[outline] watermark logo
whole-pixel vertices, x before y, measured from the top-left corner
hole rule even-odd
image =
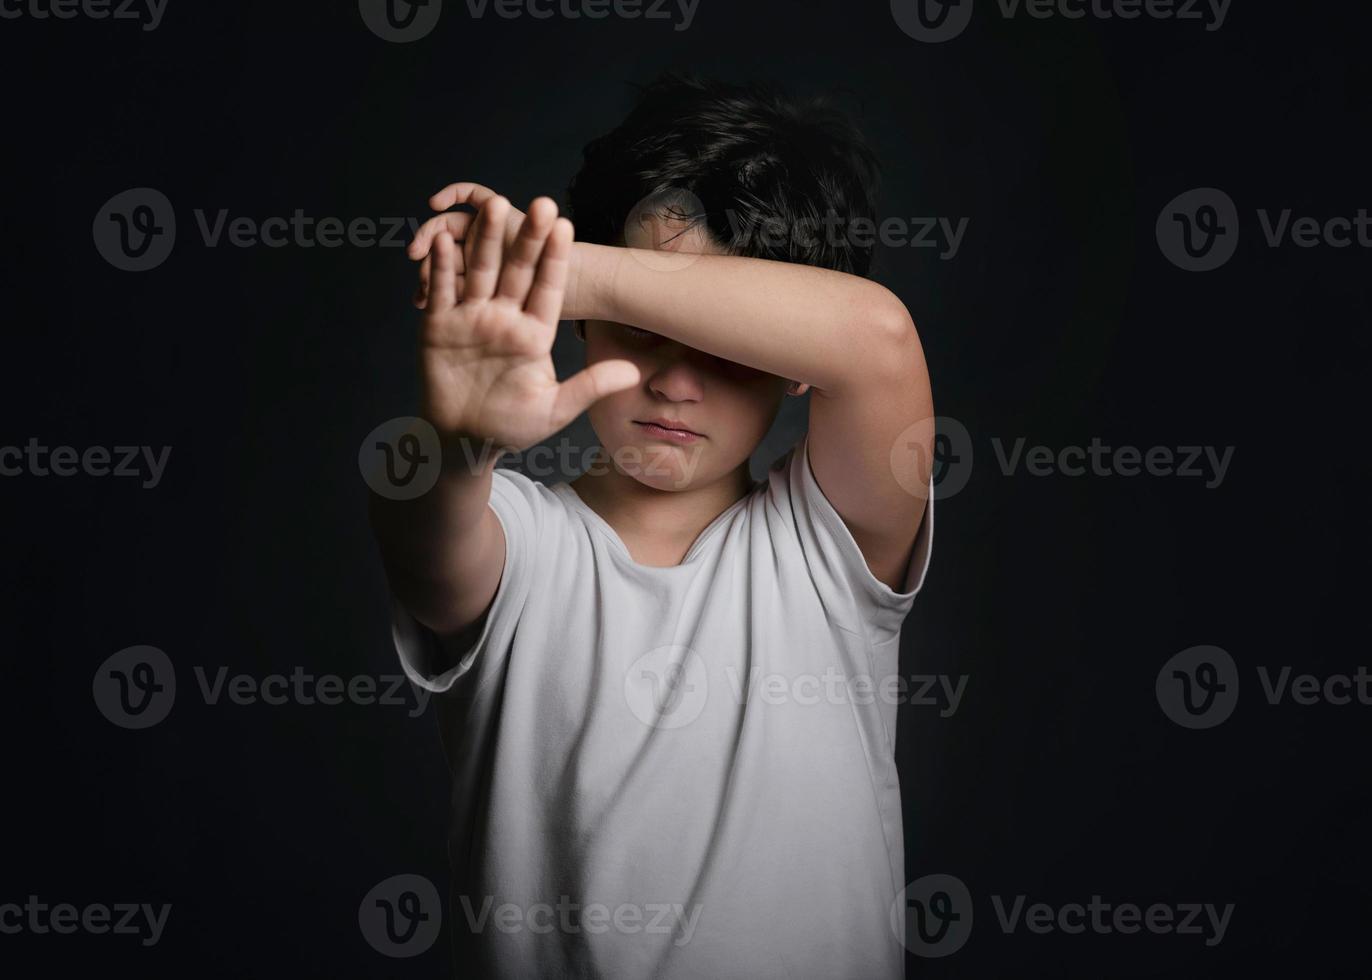
[[[219,666],[212,675],[203,666],[195,666],[193,670],[202,699],[208,707],[225,703],[237,706],[331,706],[344,705],[409,707],[408,717],[418,717],[426,708],[432,692],[410,684],[404,674],[378,675],[359,674],[346,678],[336,674],[314,674],[297,665],[290,674],[273,673],[261,677],[243,673],[230,675],[227,667]],[[405,689],[413,692],[415,704],[411,706],[404,694]]]
[[[1239,692],[1239,674],[1233,658],[1224,650],[1216,646],[1200,645],[1179,652],[1167,661],[1157,675],[1155,686],[1158,702],[1164,713],[1177,724],[1189,729],[1205,729],[1214,727],[1227,720],[1236,706]]]
[[[973,0],[891,0],[890,7],[894,19],[902,31],[914,39],[929,43],[941,43],[955,38],[963,32],[970,22],[973,11]]]
[[[112,723],[122,728],[134,730],[150,728],[166,718],[175,700],[176,678],[174,667],[165,652],[152,646],[138,645],[120,650],[105,660],[96,670],[92,682],[93,697],[98,710]]]
[[[442,0],[360,0],[359,9],[362,20],[368,29],[382,40],[394,43],[407,43],[419,40],[429,35],[438,24],[442,11]]]
[[[677,729],[689,724],[701,714],[707,701],[709,688],[706,666],[699,654],[687,646],[672,644],[658,647],[638,657],[625,673],[623,687],[625,700],[632,714],[647,726],[660,729]]]
[[[844,215],[831,210],[820,216],[787,219],[729,208],[722,210],[729,231],[720,233],[731,251],[789,252],[801,255],[822,243],[830,247],[868,249],[874,247],[933,249],[940,260],[951,260],[960,252],[970,221],[969,217],[923,216],[874,218]],[[667,187],[646,196],[629,209],[622,231],[624,243],[631,248],[646,250],[646,254],[633,256],[654,271],[675,271],[689,267],[700,258],[698,235],[709,234],[709,212],[699,196],[687,188]]]
[[[366,484],[380,496],[393,500],[411,500],[424,495],[436,485],[442,466],[442,453],[438,433],[428,421],[416,417],[400,417],[386,422],[373,429],[362,442],[358,455],[359,467]]]
[[[1216,188],[1202,187],[1185,192],[1168,203],[1159,214],[1155,227],[1157,241],[1164,256],[1177,267],[1194,272],[1210,271],[1224,265],[1233,255],[1237,247],[1239,228],[1238,212],[1234,201],[1224,192]]]
[[[169,199],[160,191],[150,188],[134,188],[115,195],[98,211],[93,223],[92,233],[96,249],[105,260],[120,271],[139,272],[155,269],[169,257],[176,240],[176,215]]]
[[[1129,445],[1113,446],[1094,436],[1087,444],[1058,447],[1031,444],[1023,435],[1009,442],[993,436],[989,441],[1001,475],[1012,478],[1022,472],[1035,477],[1173,477],[1199,480],[1207,491],[1221,487],[1233,460],[1236,447],[1195,445],[1138,447]],[[936,498],[942,501],[960,492],[970,480],[974,459],[973,439],[964,424],[947,416],[922,420],[902,430],[890,449],[890,465],[897,481],[910,495],[925,497],[928,489],[919,483],[919,473],[929,471]],[[922,465],[925,452],[932,456],[928,467]],[[931,420],[934,431],[932,443],[927,443]]]
[[[1204,22],[1205,32],[1213,32],[1223,27],[1231,0],[995,0],[994,13],[1007,20],[1023,16],[1038,20],[1058,19],[1069,20],[1091,19],[1100,21],[1148,19]],[[927,43],[941,43],[959,36],[971,21],[974,0],[891,0],[892,15],[902,31],[914,39]]]
[[[211,213],[203,209],[193,209],[194,223],[204,248],[216,248],[224,244],[238,248],[266,247],[271,248],[404,248],[421,224],[414,217],[355,217],[347,220],[334,216],[316,218],[297,208],[291,216],[278,215],[260,219],[243,215],[232,217],[225,208]],[[177,222],[175,209],[165,195],[153,188],[136,188],[116,194],[97,212],[92,229],[94,244],[99,254],[120,271],[148,272],[166,262],[177,240]]]
[[[1113,902],[1096,893],[1086,902],[1052,903],[1032,900],[1024,893],[989,895],[996,926],[1007,937],[1018,933],[1109,936],[1143,933],[1201,938],[1206,948],[1219,945],[1227,933],[1236,907],[1234,903],[1156,902],[1147,905],[1131,902]],[[974,900],[968,888],[958,877],[945,874],[930,874],[910,883],[898,894],[891,910],[891,926],[908,951],[925,958],[938,958],[953,954],[964,946],[972,929]]]
[[[438,892],[432,882],[419,874],[399,874],[380,882],[365,895],[358,909],[359,926],[365,939],[378,953],[393,958],[407,958],[423,954],[433,945],[440,931],[442,908]]]
[[[672,23],[674,32],[688,30],[695,18],[701,0],[465,0],[466,13],[472,21],[480,21],[491,15],[504,20],[528,19],[536,21],[547,21],[552,19],[600,21],[612,17],[623,20],[664,21]],[[396,43],[409,43],[427,37],[437,25],[441,15],[442,0],[360,0],[359,7],[363,22],[372,33],[383,40]]]
[[[242,673],[230,675],[228,667],[220,666],[212,672],[199,665],[192,668],[199,694],[207,706],[226,704],[237,706],[333,706],[345,704],[366,706],[407,707],[409,717],[417,717],[425,711],[432,693],[409,683],[404,674],[374,676],[361,673],[347,678],[334,674],[314,674],[297,665],[290,674],[271,674],[260,677]],[[93,696],[98,709],[110,722],[124,729],[145,729],[157,725],[169,715],[177,695],[177,674],[168,656],[158,648],[142,645],[122,649],[98,666],[92,681]],[[406,689],[413,693],[413,706],[405,694]]]
[[[672,944],[678,947],[685,946],[692,938],[704,907],[698,902],[688,910],[680,903],[622,903],[614,907],[598,902],[577,902],[563,894],[557,903],[540,902],[524,907],[508,901],[495,906],[493,896],[484,896],[478,909],[467,895],[458,898],[468,926],[473,933],[482,933],[489,925],[506,935],[524,931],[542,935],[558,932],[564,935],[575,935],[583,933],[602,934],[612,931],[625,935],[673,935]]]
[[[1205,272],[1220,268],[1235,255],[1240,237],[1240,217],[1234,201],[1224,192],[1216,188],[1204,187],[1184,192],[1165,205],[1157,219],[1155,231],[1160,251],[1171,263],[1186,271]],[[1307,215],[1296,215],[1289,207],[1276,212],[1260,207],[1254,215],[1267,248],[1280,248],[1288,243],[1301,250],[1322,247],[1338,249],[1351,247],[1372,248],[1372,220],[1364,207],[1351,216],[1338,216],[1322,219]]]
[[[970,677],[966,674],[847,674],[831,663],[821,672],[782,673],[753,666],[745,670],[733,662],[724,666],[720,675],[711,676],[703,658],[684,645],[664,645],[635,660],[624,676],[625,699],[635,717],[651,728],[680,728],[694,721],[705,707],[711,688],[726,693],[736,705],[862,706],[881,705],[934,709],[942,719],[954,716],[964,701]],[[723,689],[712,682],[723,680]]]
[[[602,445],[580,445],[566,436],[521,450],[511,446],[500,446],[490,437],[478,443],[459,439],[444,452],[436,432],[426,420],[407,417],[389,421],[371,432],[359,448],[359,466],[366,482],[381,495],[393,499],[412,499],[431,489],[444,465],[472,473],[488,465],[545,482],[553,478],[568,482],[583,474],[601,475],[613,471],[638,477],[655,486],[677,488],[689,486],[702,456],[703,445],[689,447],[627,444],[608,452]]]
[[[937,417],[919,421],[902,430],[893,443],[890,452],[890,467],[899,485],[910,495],[921,498],[928,497],[929,487],[919,478],[922,472],[929,472],[936,500],[948,499],[962,490],[970,478],[974,453],[971,435],[962,423],[950,417]],[[929,453],[932,458],[925,464],[926,444],[931,427],[933,432]]]
[[[622,239],[634,259],[650,270],[661,272],[675,272],[689,267],[700,259],[700,236],[708,236],[707,215],[705,205],[695,193],[686,188],[670,187],[652,193],[639,200],[628,212],[622,230]]]
[[[1189,729],[1208,729],[1223,723],[1231,716],[1237,703],[1240,687],[1239,671],[1232,657],[1220,647],[1203,645],[1189,648],[1169,658],[1158,674],[1155,687],[1160,708],[1174,723]],[[1254,670],[1265,704],[1272,708],[1287,702],[1300,706],[1330,705],[1341,706],[1355,704],[1372,707],[1372,674],[1364,664],[1351,673],[1334,673],[1321,677],[1306,673],[1295,673],[1290,664],[1275,668],[1259,664]]]
[[[891,914],[892,929],[908,951],[925,958],[937,958],[951,955],[963,947],[971,933],[973,922],[973,901],[967,886],[956,876],[945,874],[929,874],[910,883],[898,893]]]
[[[600,475],[613,470],[638,477],[656,486],[688,487],[702,455],[702,445],[690,447],[623,445],[608,453],[601,445],[581,446],[564,437],[550,443],[543,443],[521,450],[509,446],[501,447],[491,438],[477,445],[462,439],[447,452],[450,467],[464,465],[468,473],[490,464],[537,481],[557,477],[566,482],[586,473]],[[425,419],[400,416],[373,429],[361,443],[358,454],[359,469],[365,482],[380,496],[394,500],[410,500],[422,496],[434,487],[443,469],[444,454],[437,431]]]

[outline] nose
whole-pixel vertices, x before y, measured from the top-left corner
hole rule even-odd
[[[677,343],[664,344],[654,369],[648,373],[648,389],[663,399],[674,402],[695,402],[703,399],[705,364],[712,356]]]

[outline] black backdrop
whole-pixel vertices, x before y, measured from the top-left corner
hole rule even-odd
[[[430,35],[407,44],[379,39],[352,3],[169,3],[160,22],[37,19],[27,3],[0,22],[5,99],[3,447],[172,447],[160,483],[118,476],[44,476],[25,463],[3,477],[5,830],[0,902],[172,904],[158,943],[124,935],[0,932],[0,965],[10,976],[91,966],[152,976],[443,976],[451,969],[446,936],[416,958],[386,959],[366,942],[357,914],[368,889],[397,873],[423,874],[446,895],[447,781],[433,714],[393,704],[209,704],[193,673],[395,675],[382,576],[366,520],[358,448],[373,426],[414,409],[412,268],[398,247],[205,244],[195,217],[425,218],[427,195],[452,179],[479,179],[524,204],[539,192],[563,196],[584,141],[618,121],[634,83],[668,67],[842,94],[885,162],[882,216],[968,218],[960,249],[882,246],[875,275],[911,308],[929,359],[939,414],[966,427],[969,443],[949,443],[964,487],[941,503],[933,569],[903,634],[902,672],[967,678],[958,710],[903,706],[898,735],[909,879],[951,874],[971,895],[972,931],[950,955],[908,957],[911,976],[1235,976],[1263,968],[1312,976],[1365,975],[1368,887],[1366,704],[1267,702],[1257,669],[1329,678],[1365,666],[1362,398],[1368,322],[1368,247],[1266,242],[1258,213],[1350,219],[1368,206],[1366,22],[1355,5],[1234,4],[1217,31],[1196,20],[1007,17],[983,0],[963,35],[935,45],[901,30],[888,4],[701,0],[692,21],[502,17],[450,1]],[[1003,930],[992,901],[1234,904],[1222,942],[1191,934]],[[1005,473],[996,448],[1030,446],[1236,447],[1218,487],[1196,477]],[[1184,271],[1165,257],[1154,227],[1170,201],[1191,188],[1219,188],[1235,203],[1239,233],[1233,258],[1211,272]],[[176,667],[176,704],[157,726],[131,731],[103,715],[93,686],[107,657],[138,644],[160,648]],[[92,236],[108,200],[131,188],[156,188],[175,208],[176,246],[155,269],[129,273],[109,262]],[[1240,696],[1230,718],[1202,731],[1173,722],[1154,687],[1171,656],[1201,644],[1227,651]],[[792,403],[758,457],[783,451],[804,421]],[[575,369],[581,350],[564,325],[558,367]]]

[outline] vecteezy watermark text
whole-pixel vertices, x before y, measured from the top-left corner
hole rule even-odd
[[[993,436],[990,441],[1001,475],[1012,478],[1022,472],[1035,477],[1163,477],[1201,480],[1204,489],[1215,490],[1225,481],[1236,446],[1185,445],[1175,446],[1113,446],[1094,436],[1085,444],[1060,446],[1032,445],[1022,436],[1007,441]],[[891,468],[903,490],[919,497],[928,494],[926,485],[911,481],[910,473],[927,472],[938,500],[945,500],[957,494],[969,484],[976,454],[973,437],[967,427],[955,418],[943,416],[914,423],[898,434],[890,449]],[[931,443],[923,434],[932,421],[935,433]],[[918,465],[909,465],[912,456]]]
[[[432,692],[409,683],[404,674],[378,675],[360,674],[345,678],[336,674],[314,674],[297,665],[290,673],[273,673],[262,676],[231,672],[223,665],[211,672],[198,665],[193,667],[198,691],[206,705],[324,706],[349,705],[409,708],[409,718],[423,714]],[[98,709],[110,722],[124,729],[147,729],[159,723],[169,715],[177,694],[177,673],[168,655],[154,646],[132,646],[114,653],[97,668],[92,680],[92,693]],[[404,691],[412,692],[413,706]]]
[[[1030,900],[1028,895],[1021,893],[1012,895],[994,894],[989,895],[997,927],[1007,936],[1025,931],[1039,936],[1057,933],[1069,936],[1087,933],[1100,936],[1146,933],[1200,938],[1207,948],[1223,942],[1235,910],[1235,903],[1191,902],[1153,902],[1146,905],[1128,901],[1110,901],[1096,893],[1084,902],[1051,903]],[[890,916],[892,929],[908,950],[921,957],[936,958],[952,955],[965,944],[972,930],[975,910],[971,891],[958,877],[947,874],[928,874],[910,883],[897,895]]]
[[[0,0],[0,19],[11,20],[26,19],[40,21],[52,19],[63,20],[77,19],[131,21],[141,22],[143,32],[155,31],[162,21],[169,0]]]
[[[623,695],[630,712],[644,724],[657,729],[677,729],[693,723],[706,706],[711,690],[725,690],[735,704],[863,706],[882,705],[937,709],[940,718],[949,718],[958,711],[967,690],[970,675],[922,674],[874,676],[866,673],[846,674],[836,665],[826,666],[822,673],[765,673],[757,667],[745,671],[733,663],[722,667],[723,686],[717,673],[713,678],[704,658],[687,645],[671,644],[654,648],[634,660],[624,672]]]
[[[991,900],[1000,927],[1005,934],[1016,933],[1022,920],[1027,931],[1040,935],[1053,933],[1076,934],[1087,932],[1102,935],[1144,933],[1201,936],[1206,947],[1218,945],[1225,937],[1235,906],[1231,902],[1219,907],[1213,903],[1154,903],[1144,906],[1130,902],[1111,903],[1096,894],[1086,903],[1065,903],[1057,906],[1044,902],[1027,903],[1027,895],[1018,894],[1007,907],[1003,896],[992,895]]]
[[[309,215],[300,207],[291,214],[262,217],[232,214],[226,209],[208,210],[196,208],[192,213],[203,247],[254,248],[403,248],[414,236],[420,225],[419,218],[403,216],[347,218]],[[152,188],[134,188],[113,196],[97,213],[91,230],[97,251],[114,267],[124,271],[148,271],[161,265],[168,258],[176,242],[178,223],[175,209],[166,195]]]
[[[80,449],[70,446],[49,447],[40,443],[37,437],[31,437],[25,446],[0,446],[0,477],[63,477],[88,476],[97,477],[140,478],[144,489],[155,489],[161,481],[169,459],[172,446],[162,446],[156,452],[151,446],[93,446]]]
[[[489,10],[504,19],[528,18],[538,20],[557,18],[569,20],[602,20],[612,16],[618,19],[674,20],[674,31],[683,31],[691,27],[701,0],[464,0],[468,13],[474,19],[481,19]]]
[[[725,209],[734,245],[750,242],[769,248],[781,248],[792,243],[803,248],[812,248],[821,241],[833,247],[848,245],[865,248],[879,244],[885,247],[936,248],[939,259],[948,260],[955,258],[962,244],[970,219],[966,217],[889,217],[879,220],[862,217],[850,217],[829,211],[823,218],[800,218],[789,220],[773,217],[741,216],[735,209]]]
[[[545,902],[522,906],[507,901],[495,907],[493,896],[484,896],[478,910],[469,897],[464,894],[458,898],[468,925],[473,932],[483,932],[488,924],[506,935],[526,931],[537,934],[548,934],[555,931],[570,935],[582,933],[602,934],[612,930],[622,934],[675,934],[672,945],[684,947],[692,938],[703,908],[700,903],[692,904],[689,913],[681,903],[621,903],[613,907],[599,902],[577,902],[563,894],[555,904]]]
[[[480,441],[460,440],[445,451],[435,428],[424,419],[409,416],[391,419],[372,430],[363,440],[358,453],[359,469],[368,486],[380,496],[394,500],[413,500],[434,488],[442,471],[471,473],[486,466],[517,471],[533,480],[559,476],[567,482],[586,472],[600,476],[613,468],[618,472],[638,476],[659,486],[688,487],[701,458],[702,446],[622,445],[609,452],[599,445],[583,446],[564,437],[524,449],[498,445],[493,438]]]
[[[1055,450],[1047,446],[1038,445],[1026,448],[1027,439],[1019,436],[1008,450],[998,437],[991,440],[1003,475],[1012,476],[1019,470],[1022,462],[1024,470],[1034,476],[1062,475],[1072,477],[1091,475],[1100,477],[1148,475],[1162,477],[1203,478],[1205,489],[1216,489],[1223,481],[1235,449],[1233,445],[1223,447],[1223,454],[1214,446],[1147,447],[1142,449],[1132,446],[1111,447],[1095,436],[1087,446],[1070,446]]]
[[[141,936],[141,945],[148,947],[156,945],[163,933],[172,907],[170,903],[155,906],[144,903],[92,903],[81,907],[68,903],[47,904],[34,895],[29,895],[23,905],[14,902],[0,904],[0,934],[11,935],[26,933],[39,935],[51,933],[62,934],[85,933],[95,935],[111,934]]]
[[[879,678],[866,674],[847,676],[831,665],[821,674],[803,674],[791,676],[775,672],[764,674],[755,667],[746,676],[732,664],[724,669],[730,689],[739,704],[751,701],[774,705],[790,703],[808,705],[821,703],[866,705],[879,704],[937,708],[940,717],[951,717],[958,709],[966,692],[969,676],[940,674],[887,675]]]
[[[1155,693],[1164,714],[1181,727],[1197,730],[1213,728],[1227,720],[1235,710],[1240,692],[1240,671],[1232,656],[1221,647],[1199,644],[1176,653],[1164,663],[1155,680]],[[1353,705],[1372,706],[1372,674],[1366,665],[1358,665],[1353,673],[1331,673],[1322,677],[1307,673],[1296,673],[1290,664],[1275,668],[1259,664],[1255,669],[1263,699],[1271,708],[1286,703],[1307,707],[1319,705],[1342,706]]]
[[[1223,25],[1232,0],[995,0],[994,11],[1007,20],[1022,16],[1038,20],[1056,19],[1074,21],[1088,18],[1099,21],[1147,19],[1151,20],[1202,21],[1206,32],[1218,31]],[[943,43],[959,36],[971,22],[974,0],[890,0],[891,13],[901,30],[914,39],[928,43]]]
[[[1198,187],[1180,194],[1165,205],[1156,219],[1155,234],[1160,249],[1167,261],[1188,272],[1207,272],[1223,266],[1236,252],[1240,236],[1239,210],[1232,198],[1222,190],[1211,187]],[[1289,244],[1300,249],[1326,248],[1341,249],[1352,247],[1372,248],[1372,219],[1366,208],[1358,208],[1354,214],[1323,217],[1296,214],[1290,207],[1274,211],[1260,207],[1255,213],[1263,241],[1268,248],[1276,249]]]
[[[472,20],[480,20],[492,15],[507,20],[523,19],[546,21],[554,19],[599,21],[612,17],[617,19],[673,22],[673,31],[685,31],[693,23],[700,0],[464,0],[466,12]],[[442,0],[359,0],[359,9],[364,23],[371,32],[383,40],[395,43],[410,43],[428,36],[439,23],[443,9]]]

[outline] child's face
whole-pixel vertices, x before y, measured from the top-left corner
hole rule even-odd
[[[588,320],[585,333],[588,364],[605,359],[627,359],[640,368],[641,382],[635,387],[599,400],[589,410],[590,421],[601,443],[617,467],[644,484],[666,490],[684,490],[726,477],[747,461],[774,421],[788,382],[783,378],[708,354],[656,334],[647,334],[610,321]],[[686,231],[659,226],[632,229],[625,237],[627,246],[691,253],[721,254],[721,250],[699,226]],[[642,423],[657,416],[672,420],[703,436],[681,444],[646,430]]]

